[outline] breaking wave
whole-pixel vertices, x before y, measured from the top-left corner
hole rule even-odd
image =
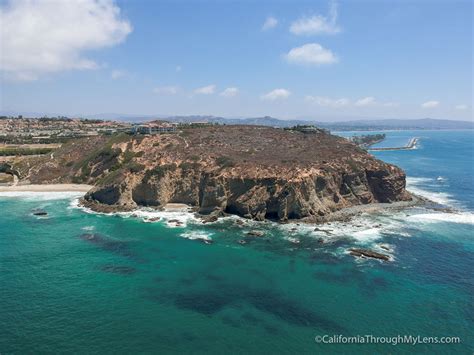
[[[447,206],[456,207],[461,207],[458,202],[454,199],[451,194],[445,192],[437,191],[431,191],[426,189],[426,187],[436,188],[440,185],[435,183],[435,179],[429,178],[421,178],[407,177],[407,189],[415,194],[426,198],[436,203]]]
[[[44,192],[22,191],[4,191],[0,193],[0,197],[15,198],[20,198],[26,200],[36,201],[61,200],[81,197],[85,193],[81,192]]]
[[[187,232],[180,234],[180,236],[186,239],[193,240],[212,241],[212,233],[208,233],[200,231],[191,231]]]
[[[113,216],[118,216],[124,218],[135,218],[140,219],[144,222],[151,223],[159,222],[163,223],[164,221],[167,227],[178,227],[185,228],[190,223],[198,223],[200,220],[191,212],[186,208],[170,211],[159,211],[147,208],[140,208],[132,211],[124,212],[112,212],[108,213],[98,212],[84,206],[80,205],[78,197],[71,201],[69,208],[79,209],[86,213]]]

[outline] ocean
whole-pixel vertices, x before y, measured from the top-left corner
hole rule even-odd
[[[246,354],[285,353],[472,353],[474,346],[474,178],[474,131],[392,131],[380,146],[405,145],[413,136],[421,139],[414,150],[372,152],[376,157],[402,167],[407,173],[409,190],[457,210],[453,213],[416,208],[360,216],[350,223],[333,223],[319,227],[295,223],[282,225],[270,222],[253,222],[231,217],[204,226],[189,213],[142,211],[110,215],[92,213],[77,206],[77,193],[0,193],[0,354],[49,353],[242,353]],[[353,258],[346,250],[351,247],[368,247],[392,255],[389,262]],[[254,229],[264,231],[264,237],[248,238],[245,233]],[[404,336],[424,340],[423,344],[403,344]],[[47,217],[34,216],[31,212],[38,208],[48,211]],[[160,217],[160,221],[150,222],[150,217]],[[170,220],[182,221],[180,227]]]

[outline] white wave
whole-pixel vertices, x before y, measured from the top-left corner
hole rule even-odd
[[[407,189],[411,192],[415,194],[426,198],[436,203],[443,205],[456,207],[457,205],[459,208],[459,203],[454,199],[452,197],[449,193],[437,191],[430,191],[422,188],[420,185],[436,187],[435,186],[434,182],[438,180],[427,178],[419,178],[407,177]]]
[[[392,212],[381,212],[377,214],[365,214],[354,217],[351,221],[345,222],[332,222],[319,225],[303,223],[290,223],[282,225],[276,227],[285,233],[284,238],[289,240],[300,235],[304,235],[319,239],[322,238],[326,244],[339,239],[351,239],[356,244],[369,246],[373,246],[381,240],[391,235],[398,237],[409,237],[412,235],[405,230],[406,222],[402,213],[397,215]]]
[[[193,240],[199,240],[212,242],[211,234],[212,235],[211,233],[207,233],[200,231],[191,231],[184,233],[180,234],[180,236],[186,239]]]
[[[297,238],[293,237],[286,237],[285,239],[294,244],[299,244],[300,242],[301,241]]]
[[[80,228],[85,231],[91,231],[95,230],[95,226],[87,226]]]
[[[409,187],[408,190],[413,193],[420,196],[424,197],[434,202],[442,205],[455,207],[460,204],[459,203],[451,197],[453,196],[448,193],[442,192],[433,192],[419,188],[413,187]]]
[[[35,201],[60,200],[66,199],[77,198],[83,196],[83,192],[43,192],[21,191],[4,191],[0,193],[0,197],[13,198],[18,198],[26,200]]]
[[[410,215],[408,218],[411,222],[426,223],[434,223],[445,222],[463,224],[470,224],[470,225],[474,224],[474,214],[469,212],[453,213],[439,213],[436,212],[432,213],[423,213]]]
[[[367,228],[369,229],[364,229],[353,233],[352,237],[357,240],[357,242],[364,244],[368,243],[369,242],[373,242],[378,240],[382,238],[382,236],[380,232],[380,229],[376,228]]]
[[[145,222],[149,222],[153,219],[157,219],[157,222],[166,222],[166,226],[171,227],[186,227],[188,223],[196,223],[199,221],[192,212],[182,211],[159,211],[147,209],[139,209],[129,212],[117,212],[112,215],[117,215],[126,218],[137,218],[141,219]]]
[[[158,222],[166,222],[166,226],[171,227],[181,227],[185,228],[189,223],[197,223],[201,220],[195,217],[194,213],[185,210],[167,211],[159,211],[148,208],[140,208],[132,211],[124,212],[111,212],[109,213],[97,212],[87,207],[81,206],[78,199],[74,199],[68,208],[77,208],[87,213],[94,214],[112,216],[118,216],[124,218],[138,218],[145,222],[151,222],[154,218]]]
[[[423,184],[431,182],[433,182],[434,179],[425,177],[406,177],[407,186]]]
[[[313,232],[316,227],[316,225],[304,223],[290,222],[289,223],[283,224],[278,224],[274,223],[277,228],[285,232],[289,233],[308,234]],[[254,224],[258,226],[258,222]]]

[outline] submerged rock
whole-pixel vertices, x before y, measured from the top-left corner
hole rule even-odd
[[[379,253],[369,249],[356,248],[353,248],[349,249],[351,255],[359,257],[366,257],[373,258],[385,261],[389,261],[390,260],[390,256],[385,254]]]
[[[265,235],[266,234],[262,231],[256,230],[252,230],[248,232],[247,233],[248,236],[257,237],[261,237]]]
[[[170,219],[169,221],[168,219],[168,224],[173,224],[178,227],[183,225],[184,223],[181,221],[177,219]]]
[[[122,241],[115,240],[101,234],[97,233],[85,233],[80,235],[80,238],[95,245],[104,250],[126,257],[132,257],[133,255],[127,243]]]
[[[33,211],[33,215],[38,216],[47,216],[48,214],[45,210],[39,209]]]
[[[135,273],[136,269],[132,267],[127,266],[115,265],[105,265],[101,267],[102,271],[110,273],[125,275],[129,275]]]
[[[216,222],[218,220],[218,216],[216,215],[210,215],[206,216],[203,216],[201,217],[202,221],[203,224],[208,223]]]
[[[389,251],[391,251],[391,248],[388,246],[384,244],[380,244],[379,247],[384,250]]]

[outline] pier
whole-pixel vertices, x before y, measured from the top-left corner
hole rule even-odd
[[[394,147],[374,148],[370,148],[369,151],[384,151],[403,150],[408,150],[415,149],[416,146],[419,140],[418,136],[413,138],[411,138],[409,142],[406,146],[400,147]]]

